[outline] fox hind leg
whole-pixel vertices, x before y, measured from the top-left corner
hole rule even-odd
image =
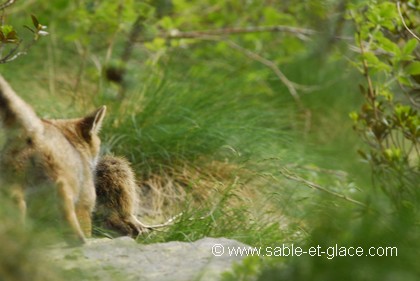
[[[81,205],[76,205],[76,214],[81,228],[86,238],[87,237],[91,237],[92,233],[92,226],[91,209],[89,206]]]
[[[11,196],[12,198],[15,202],[19,209],[20,213],[20,218],[23,226],[25,224],[27,207],[26,204],[25,198],[24,191],[21,185],[17,184],[15,184],[11,186]]]
[[[139,232],[136,226],[125,220],[115,213],[111,213],[105,220],[103,224],[106,228],[118,233],[118,235],[126,235],[130,236],[135,237],[139,234]]]
[[[69,184],[65,179],[59,179],[55,182],[57,183],[58,194],[61,200],[61,206],[64,217],[71,229],[76,237],[75,244],[85,244],[85,237],[78,220],[76,213],[74,202],[73,194],[71,194],[71,188]],[[69,241],[72,242],[74,241]]]

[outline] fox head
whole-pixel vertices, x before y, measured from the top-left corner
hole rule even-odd
[[[83,118],[79,121],[78,126],[82,137],[90,147],[90,150],[94,160],[94,166],[96,166],[98,154],[99,154],[100,146],[101,142],[98,134],[101,128],[106,112],[106,106],[102,106],[90,114]]]
[[[98,134],[101,128],[106,111],[106,106],[102,106],[93,112],[84,117],[75,119],[69,119],[43,120],[44,123],[48,123],[58,128],[72,145],[79,147],[77,148],[85,153],[82,153],[87,156],[92,168],[96,166],[98,156],[101,142]]]

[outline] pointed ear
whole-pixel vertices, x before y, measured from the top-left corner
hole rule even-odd
[[[81,124],[81,129],[83,136],[87,139],[88,139],[93,135],[98,133],[101,127],[106,111],[106,106],[102,106],[87,116],[83,118],[80,124]]]

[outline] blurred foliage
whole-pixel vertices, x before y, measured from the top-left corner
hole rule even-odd
[[[386,1],[368,1],[361,5],[351,6],[350,15],[356,25],[356,41],[361,50],[361,59],[354,64],[362,72],[366,79],[365,85],[359,86],[366,101],[363,105],[360,112],[354,112],[350,115],[355,123],[355,129],[368,145],[370,149],[359,151],[363,158],[371,165],[376,185],[382,188],[387,196],[391,199],[396,207],[416,209],[420,198],[419,182],[420,174],[420,116],[418,111],[420,107],[418,91],[420,85],[415,77],[420,71],[418,67],[420,57],[419,42],[403,24],[403,20],[409,23],[407,27],[414,32],[420,33],[420,22],[417,16],[420,8],[419,3],[407,1],[400,6],[401,16],[394,2]]]
[[[174,195],[183,214],[176,225],[138,240],[147,243],[175,240],[192,240],[207,236],[223,236],[238,239],[251,245],[272,246],[285,242],[309,247],[317,244],[327,247],[337,243],[346,246],[398,246],[399,256],[386,258],[352,257],[329,259],[322,257],[273,258],[249,258],[225,275],[226,280],[303,280],[358,279],[415,280],[419,273],[415,263],[419,248],[418,217],[418,132],[419,45],[403,26],[394,2],[362,0],[253,1],[247,0],[151,0],[145,1],[123,0],[50,1],[18,2],[12,19],[24,26],[29,10],[48,23],[50,36],[38,42],[40,46],[21,59],[1,67],[1,71],[23,97],[43,114],[63,117],[105,103],[110,110],[102,133],[104,151],[126,156],[132,161],[141,182],[150,184],[151,179],[165,179],[157,193]],[[401,1],[402,14],[409,28],[420,35],[418,1]],[[369,145],[360,152],[372,168],[377,189],[370,189],[368,166],[359,162],[355,147],[363,146],[362,141]],[[265,32],[255,30],[255,27],[284,26],[300,29]],[[173,214],[174,204],[159,198],[163,215]],[[302,181],[288,180],[281,175],[283,168],[293,171]],[[14,233],[4,232],[1,241],[20,241]],[[5,40],[14,29],[4,24],[1,31]],[[366,207],[356,206],[342,197],[360,200]],[[34,17],[34,35],[44,30]],[[341,196],[307,188],[312,184]],[[297,100],[290,90],[290,85],[296,88]],[[358,134],[351,134],[352,120]],[[355,94],[362,79],[361,95]],[[291,83],[288,88],[281,74]],[[25,246],[16,252],[25,254]]]
[[[48,241],[45,236],[38,234],[35,237],[35,232],[33,232],[30,223],[25,227],[16,223],[21,221],[20,213],[15,210],[10,201],[5,199],[5,192],[0,191],[0,201],[1,205],[0,212],[0,219],[1,223],[0,230],[0,238],[2,250],[0,252],[0,280],[17,281],[27,281],[32,280],[36,281],[47,280],[65,280],[54,270],[50,266],[46,266],[47,262],[45,257],[41,257],[39,253],[33,249],[41,246],[45,247],[45,243]]]

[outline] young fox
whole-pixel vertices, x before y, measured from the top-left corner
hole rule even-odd
[[[130,164],[125,158],[107,155],[100,158],[96,170],[95,184],[97,196],[97,206],[95,212],[95,216],[103,227],[117,232],[121,235],[125,235],[136,236],[146,231],[149,227],[141,223],[136,217],[136,209],[139,204],[137,191],[138,187],[135,180],[135,176]]]
[[[91,215],[95,204],[96,196],[94,184],[94,173],[100,146],[100,140],[97,134],[101,126],[106,110],[105,105],[83,118],[55,120],[42,119],[37,116],[31,107],[22,100],[0,74],[0,118],[7,133],[6,142],[3,149],[0,153],[0,176],[3,181],[0,188],[7,187],[16,200],[24,218],[26,210],[26,205],[24,192],[25,188],[44,185],[53,185],[56,189],[64,219],[70,227],[76,239],[75,243],[85,243],[85,237],[91,236]]]

